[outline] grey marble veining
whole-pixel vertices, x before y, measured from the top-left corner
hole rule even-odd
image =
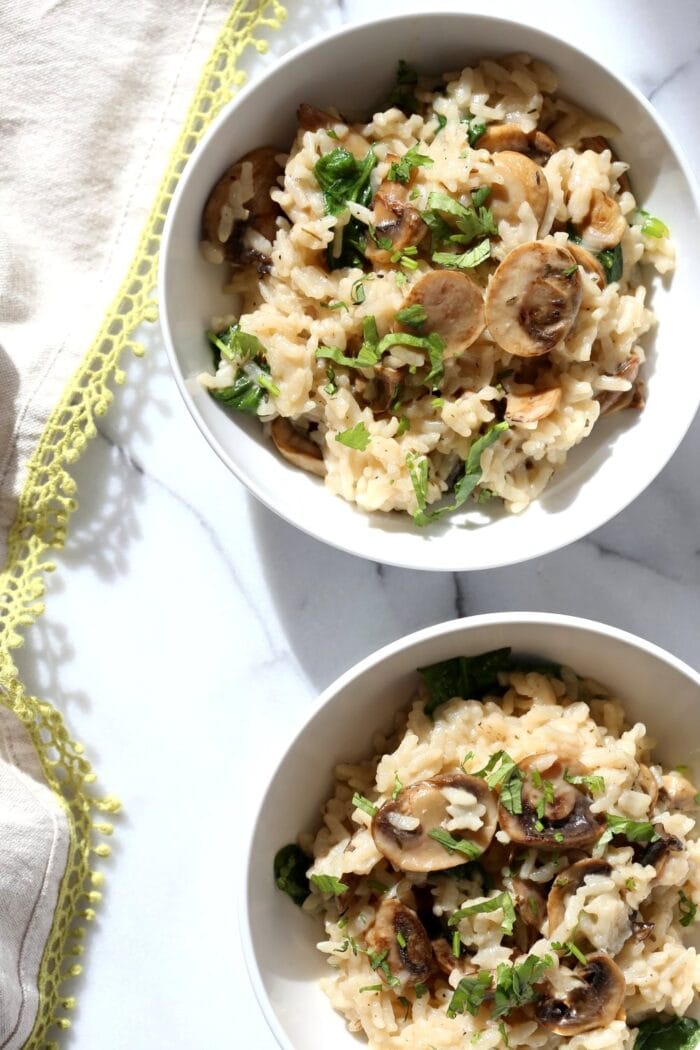
[[[89,950],[71,1050],[121,1050],[126,1044],[119,1003],[128,1011],[129,1050],[197,1050],[223,1044],[273,1050],[275,1044],[252,1000],[236,935],[236,893],[242,852],[235,813],[256,794],[272,759],[319,691],[356,660],[408,631],[457,616],[513,608],[558,611],[600,619],[644,635],[700,668],[697,634],[700,605],[700,490],[697,482],[700,423],[696,423],[667,469],[632,506],[595,534],[564,550],[512,568],[469,574],[420,574],[357,560],[299,533],[250,498],[211,452],[189,417],[169,374],[157,333],[152,331],[148,356],[127,363],[129,378],[76,471],[80,504],[56,572],[48,580],[47,612],[28,636],[18,658],[27,684],[59,705],[100,770],[106,787],[123,797],[125,808],[98,928]],[[700,8],[694,0],[622,0],[570,6],[547,0],[527,10],[513,0],[502,0],[498,14],[525,18],[572,41],[628,75],[663,113],[697,171],[696,101],[700,88]],[[286,49],[344,22],[426,7],[423,0],[339,0],[323,4],[291,1],[287,24],[263,59],[247,56],[249,71],[271,66]],[[445,2],[444,8],[492,11],[493,4]]]

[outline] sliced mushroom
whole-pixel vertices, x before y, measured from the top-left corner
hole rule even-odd
[[[685,811],[698,808],[698,794],[694,785],[682,774],[674,770],[662,776],[662,788],[663,798],[670,809]]]
[[[593,189],[591,196],[591,205],[588,213],[581,227],[581,234],[584,246],[598,252],[614,247],[620,243],[627,227],[627,224],[618,204],[612,196],[598,189]]]
[[[458,958],[454,956],[451,945],[445,937],[441,937],[431,940],[435,961],[442,973],[449,977],[452,972],[457,968],[461,974],[468,974],[477,972],[477,968],[470,962],[469,957],[463,954]]]
[[[539,931],[546,913],[546,900],[541,886],[531,881],[513,876],[510,880],[510,890],[518,917],[528,926]]]
[[[632,938],[639,942],[647,940],[652,935],[656,923],[644,921],[639,911],[635,911],[630,917],[630,923],[632,930]]]
[[[355,392],[360,394],[363,402],[370,407],[377,419],[389,412],[391,405],[394,401],[401,386],[402,376],[399,370],[387,366],[375,368],[373,378],[369,380],[359,377],[355,382]]]
[[[636,383],[641,362],[637,353],[632,353],[617,369],[614,373],[616,377],[629,381],[632,385],[627,391],[606,391],[598,395],[601,416],[609,415],[627,408],[635,407],[635,401],[638,391]]]
[[[581,280],[574,258],[568,250],[553,244],[531,242],[519,246],[509,252],[493,274],[486,293],[486,321],[491,336],[506,352],[523,357],[537,356],[551,351],[569,334],[577,318],[582,296]]]
[[[648,807],[648,811],[653,809],[658,798],[659,792],[659,786],[656,778],[648,766],[640,762],[636,778],[633,785],[633,790],[641,791],[648,795],[650,799]]]
[[[498,152],[493,162],[493,172],[502,177],[503,182],[491,182],[491,193],[488,203],[496,224],[503,220],[513,226],[520,222],[519,209],[524,202],[529,203],[539,227],[544,217],[549,199],[549,193],[547,181],[540,167],[532,160],[522,153],[510,150]]]
[[[556,151],[556,143],[547,135],[538,129],[527,133],[516,124],[491,124],[476,142],[476,148],[489,150],[491,152],[512,151],[532,156],[538,159],[546,159]]]
[[[522,784],[522,814],[513,813],[499,802],[498,815],[500,826],[514,843],[536,847],[545,850],[579,848],[595,842],[603,832],[603,827],[598,817],[591,813],[591,804],[588,797],[563,779],[564,768],[555,754],[545,754],[529,757],[518,764],[525,774]],[[550,781],[553,798],[548,800],[543,788],[537,786],[530,774],[535,769],[543,781]]]
[[[317,131],[323,129],[332,128],[335,124],[344,123],[343,118],[319,109],[303,102],[297,109],[297,120],[301,129],[308,131]],[[367,141],[358,133],[350,129],[338,144],[352,153],[356,159],[363,159],[366,155],[369,147]]]
[[[426,932],[415,911],[395,899],[389,899],[382,902],[376,914],[375,922],[368,933],[367,940],[373,950],[381,955],[386,952],[384,963],[377,967],[378,975],[397,991],[409,985],[425,981],[431,974],[433,967],[433,948]],[[395,984],[392,978],[398,979],[399,985]]]
[[[246,230],[253,229],[271,243],[276,237],[276,218],[280,213],[278,205],[271,199],[270,192],[282,170],[276,158],[278,151],[273,147],[262,147],[250,152],[230,167],[213,188],[205,205],[202,221],[203,238],[209,248],[208,257],[213,261],[221,262],[225,259],[237,265],[245,265],[252,261],[269,265],[269,260],[247,247],[244,242]],[[236,219],[232,202],[236,196],[236,189],[240,181],[244,164],[252,165],[252,197],[240,203],[249,214],[246,219]]]
[[[507,394],[505,418],[513,423],[532,423],[544,418],[556,410],[561,400],[561,388],[555,388],[526,395]]]
[[[666,834],[663,826],[658,825],[654,828],[658,838],[645,844],[636,843],[633,845],[634,861],[644,866],[654,866],[657,877],[661,874],[673,852],[681,852],[684,848],[683,843],[678,837]]]
[[[606,1026],[616,1019],[623,1004],[625,993],[625,981],[621,970],[610,957],[602,953],[590,955],[586,965],[576,970],[576,976],[580,981],[562,998],[544,997],[535,1005],[535,1014],[538,1022],[557,1035],[571,1036]]]
[[[271,424],[271,434],[273,441],[281,455],[294,465],[302,469],[322,477],[325,476],[326,470],[321,449],[305,434],[292,425],[289,419],[284,417],[277,417]]]
[[[610,864],[605,861],[594,858],[587,858],[578,861],[560,873],[554,881],[547,900],[547,912],[550,937],[564,919],[565,911],[568,900],[584,883],[587,877],[599,875],[608,876],[612,870]]]
[[[451,851],[430,835],[431,830],[447,832],[454,838],[469,842],[481,852],[488,847],[496,830],[497,818],[496,801],[482,779],[459,773],[441,775],[415,783],[401,790],[394,800],[387,801],[372,818],[371,832],[376,846],[396,869],[411,872],[427,872],[451,868],[465,862],[465,853],[456,850]]]
[[[418,210],[407,203],[409,189],[409,185],[385,180],[378,189],[373,202],[375,239],[368,237],[365,255],[375,267],[388,267],[391,263],[391,254],[419,243],[427,231],[427,227]],[[387,249],[380,246],[386,240],[391,241],[391,248]]]
[[[423,325],[424,332],[435,332],[441,336],[445,344],[443,353],[445,360],[457,356],[474,343],[485,327],[484,307],[482,292],[473,280],[465,274],[454,270],[439,270],[424,274],[412,288],[404,304],[405,308],[417,304],[423,307],[427,317]]]
[[[582,246],[571,241],[566,246],[567,249],[575,259],[576,263],[582,266],[585,271],[593,275],[596,279],[600,288],[604,288],[606,284],[606,279],[605,272],[602,266],[594,256]]]

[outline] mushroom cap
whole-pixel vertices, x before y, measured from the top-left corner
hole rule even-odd
[[[610,864],[603,860],[595,858],[586,858],[576,862],[558,874],[549,893],[547,900],[547,911],[550,937],[563,920],[568,898],[578,890],[588,877],[598,875],[609,875],[612,871]]]
[[[280,454],[295,466],[321,477],[325,476],[326,470],[322,452],[319,446],[294,426],[288,418],[280,416],[274,419],[271,424],[270,430],[273,442]]]
[[[446,269],[428,272],[414,284],[404,303],[405,307],[417,304],[422,306],[427,316],[422,330],[439,334],[445,342],[443,354],[445,360],[457,356],[474,343],[485,327],[483,296],[482,291],[470,277],[459,271]]]
[[[450,852],[439,842],[430,836],[429,832],[436,829],[448,830],[455,838],[468,841],[483,852],[491,842],[497,826],[497,807],[495,799],[482,779],[454,772],[417,782],[402,789],[395,798],[384,803],[372,817],[371,831],[376,847],[396,869],[411,872],[425,872],[449,869],[465,862],[465,854],[458,851]]]
[[[433,968],[433,948],[427,933],[415,911],[393,897],[382,902],[377,911],[375,921],[368,934],[367,939],[372,948],[379,953],[387,952],[386,961],[393,977],[397,979],[401,988],[424,981],[430,976]],[[386,981],[388,976],[380,966],[377,972]]]
[[[546,134],[538,129],[526,133],[520,126],[510,123],[489,125],[486,130],[476,142],[476,148],[489,150],[491,152],[512,151],[528,155],[539,160],[546,159],[556,151],[556,143]]]
[[[604,288],[606,284],[606,278],[604,269],[597,259],[592,253],[582,246],[570,240],[567,244],[566,247],[573,257],[577,264],[581,265],[585,271],[593,275],[597,280],[599,288]]]
[[[591,799],[563,779],[563,767],[556,755],[549,753],[527,757],[517,764],[525,775],[522,786],[522,814],[513,814],[499,802],[498,817],[500,826],[514,844],[531,846],[544,850],[574,849],[589,845],[597,840],[603,832],[602,818],[591,813]],[[552,783],[553,799],[544,803],[542,816],[538,816],[538,810],[542,811],[543,789],[536,786],[529,773],[536,769],[544,781],[548,779]]]
[[[282,170],[276,158],[279,151],[274,146],[259,147],[248,153],[229,168],[213,187],[205,205],[202,218],[202,230],[205,241],[214,246],[224,246],[225,257],[231,261],[238,262],[243,251],[241,240],[243,231],[247,228],[253,228],[268,240],[273,242],[276,232],[276,220],[280,207],[271,199],[270,192]],[[231,190],[241,177],[243,163],[251,163],[253,192],[251,198],[244,205],[248,212],[248,218],[230,225],[222,220],[222,213],[229,202]],[[227,236],[219,236],[223,232],[227,232]]]
[[[381,247],[369,236],[365,251],[366,256],[374,266],[386,267],[390,265],[392,252],[400,251],[411,245],[416,245],[422,240],[428,229],[419,212],[407,202],[410,185],[384,180],[375,194],[373,205],[375,236],[379,239],[388,239],[392,246],[390,250]]]
[[[627,227],[626,221],[617,202],[613,197],[598,189],[592,191],[590,208],[581,229],[581,234],[584,246],[599,251],[615,247],[621,241]]]
[[[504,150],[497,153],[493,161],[493,169],[495,174],[502,177],[503,182],[491,182],[491,193],[488,204],[496,224],[504,220],[512,226],[520,222],[519,210],[524,201],[529,204],[539,227],[544,217],[549,201],[549,191],[547,181],[539,165],[522,153],[511,150]]]
[[[581,279],[573,256],[568,250],[557,245],[537,241],[520,245],[508,253],[493,274],[486,292],[486,320],[491,337],[507,352],[522,357],[539,356],[552,350],[569,334],[577,317],[582,297]]]
[[[611,958],[602,952],[589,956],[586,965],[576,970],[576,975],[581,981],[562,998],[544,997],[535,1004],[535,1013],[538,1023],[558,1035],[570,1036],[606,1026],[616,1018],[623,1005],[625,993],[625,981],[621,970]]]
[[[609,415],[629,407],[643,407],[643,396],[640,405],[634,405],[640,393],[637,379],[641,362],[639,356],[633,352],[615,371],[615,376],[629,381],[632,385],[627,391],[605,391],[598,395],[601,416]]]
[[[549,415],[558,408],[561,398],[561,389],[557,387],[543,391],[517,395],[510,392],[507,396],[505,418],[512,423],[533,423]]]

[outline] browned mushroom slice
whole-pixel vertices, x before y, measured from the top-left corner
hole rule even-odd
[[[677,836],[666,834],[662,825],[658,825],[654,828],[658,838],[645,844],[633,843],[634,861],[644,866],[654,866],[657,877],[661,874],[673,852],[681,852],[684,847],[683,843]]]
[[[445,937],[439,937],[431,941],[436,964],[442,973],[449,977],[453,970],[458,969],[461,974],[471,974],[476,973],[478,968],[471,963],[469,957],[463,954],[458,958],[453,954],[452,946]]]
[[[511,151],[529,155],[538,160],[545,160],[556,151],[556,144],[548,135],[537,129],[528,133],[518,126],[513,124],[495,124],[489,126],[476,142],[476,148],[488,150],[492,152]]]
[[[325,476],[326,471],[321,448],[305,434],[299,430],[286,417],[278,417],[271,423],[271,434],[273,441],[281,455],[294,465],[302,469],[322,477]]]
[[[648,811],[654,808],[659,794],[659,786],[656,778],[648,766],[640,763],[637,775],[633,784],[633,790],[643,792],[649,796],[650,800],[648,807]]]
[[[627,227],[627,223],[617,203],[612,196],[596,188],[591,195],[591,205],[588,213],[581,226],[581,235],[584,246],[597,252],[614,247],[620,243]]]
[[[601,407],[600,412],[601,417],[628,408],[634,407],[635,397],[637,393],[636,382],[641,362],[637,354],[633,353],[618,367],[615,373],[616,377],[629,381],[632,385],[628,391],[606,391],[597,396]]]
[[[520,357],[537,356],[551,351],[569,334],[577,318],[582,296],[581,279],[574,259],[569,251],[556,245],[539,242],[531,242],[519,246],[509,252],[493,274],[486,293],[486,320],[491,337],[506,351]]]
[[[488,203],[496,224],[503,220],[513,226],[520,222],[519,210],[524,201],[529,204],[539,227],[544,217],[549,199],[548,183],[540,167],[531,159],[519,152],[505,150],[497,154],[493,162],[493,172],[502,177],[502,182],[491,182],[491,193]]]
[[[375,238],[368,237],[365,255],[375,267],[388,267],[391,263],[391,254],[419,243],[427,231],[427,226],[416,209],[407,203],[409,189],[409,185],[385,180],[378,189],[373,202]],[[391,249],[379,246],[386,241],[391,242]]]
[[[575,975],[580,981],[564,997],[542,997],[535,1006],[535,1014],[538,1022],[557,1035],[570,1036],[607,1026],[616,1018],[623,1005],[625,993],[625,980],[621,970],[610,957],[602,953],[589,956],[586,965],[576,970]]]
[[[547,899],[547,912],[550,937],[564,919],[565,911],[568,900],[584,883],[587,877],[601,875],[608,876],[612,870],[609,863],[595,858],[586,858],[573,864],[558,875],[553,884]]]
[[[653,922],[646,922],[641,916],[639,911],[635,911],[630,917],[630,923],[632,931],[632,939],[639,942],[647,940],[654,931],[655,925]]]
[[[561,388],[556,388],[527,395],[508,394],[505,418],[513,423],[532,423],[544,418],[556,410],[561,400]]]
[[[591,813],[591,803],[587,796],[563,779],[563,766],[554,754],[532,756],[520,762],[519,766],[525,775],[522,784],[522,813],[512,813],[499,802],[498,817],[501,828],[514,843],[536,847],[545,850],[574,849],[589,845],[597,840],[603,832],[601,819]]]
[[[546,913],[546,902],[544,893],[541,886],[531,881],[516,877],[512,877],[510,881],[510,889],[517,915],[526,925],[539,931]]]
[[[399,370],[387,366],[383,367],[376,367],[372,378],[367,380],[359,376],[354,383],[355,394],[359,394],[364,404],[371,408],[374,415],[378,418],[387,414],[398,393],[401,386],[402,376]]]
[[[662,776],[662,795],[664,803],[668,805],[669,809],[684,811],[698,808],[698,794],[693,784],[682,774],[674,770]]]
[[[482,292],[475,282],[465,274],[454,270],[438,270],[424,275],[412,288],[404,304],[405,308],[417,304],[423,307],[426,317],[423,327],[424,331],[439,333],[445,344],[443,353],[445,360],[457,356],[474,343],[485,327],[484,309]]]
[[[271,199],[270,192],[282,170],[276,159],[278,152],[274,147],[262,147],[247,154],[227,170],[211,191],[203,212],[202,227],[204,241],[210,246],[209,259],[221,262],[225,259],[235,264],[244,265],[252,261],[260,262],[263,257],[245,246],[244,237],[247,229],[253,229],[272,243],[276,234],[276,222],[280,207]],[[241,176],[243,166],[246,162],[252,165],[252,196],[241,204],[249,212],[246,219],[236,219],[232,205]]]
[[[576,263],[582,266],[585,271],[593,275],[597,280],[600,288],[605,287],[606,283],[605,271],[595,256],[581,246],[571,241],[566,246],[567,249],[575,259]]]
[[[452,868],[464,862],[469,850],[450,849],[438,840],[441,836],[449,842],[450,838],[472,846],[476,854],[488,848],[496,829],[497,809],[495,799],[482,779],[459,773],[442,775],[410,785],[399,792],[395,799],[385,803],[372,818],[371,832],[376,846],[396,869],[411,872],[426,872]]]
[[[395,899],[384,900],[378,909],[374,923],[367,935],[367,940],[374,952],[384,957],[376,969],[383,981],[390,984],[397,992],[409,985],[425,981],[431,974],[433,967],[433,948],[426,932],[415,911]]]

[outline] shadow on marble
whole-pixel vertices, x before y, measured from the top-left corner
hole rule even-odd
[[[275,515],[252,497],[248,497],[252,532],[255,538],[273,605],[292,652],[315,688],[322,689],[351,665],[385,644],[409,632],[458,615],[457,597],[454,578],[449,574],[417,572],[379,565],[339,551],[308,536]]]

